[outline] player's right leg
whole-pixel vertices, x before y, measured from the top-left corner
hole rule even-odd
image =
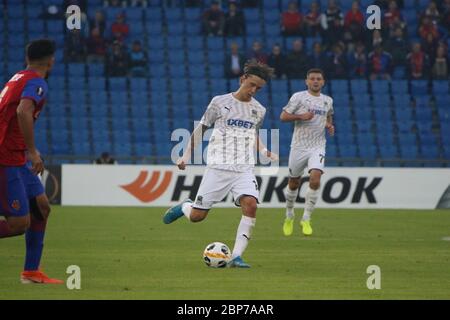
[[[194,202],[189,199],[167,210],[163,218],[164,224],[169,224],[180,218],[184,215],[190,222],[199,222],[205,219],[209,211],[215,203],[221,202],[231,189],[230,174],[228,171],[207,168],[204,174]]]
[[[4,238],[16,236],[24,234],[28,228],[30,224],[28,201],[25,187],[22,181],[18,167],[0,167],[0,215],[3,215],[7,220],[0,220],[0,238]]]
[[[294,210],[294,205],[298,194],[298,190],[300,186],[300,179],[303,172],[307,164],[307,154],[296,148],[291,148],[288,167],[289,167],[289,177],[288,184],[285,195],[286,199],[286,215],[283,226],[283,234],[286,236],[290,236],[293,232],[295,215]]]

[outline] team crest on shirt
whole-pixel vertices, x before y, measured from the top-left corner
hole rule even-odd
[[[21,205],[19,200],[14,200],[11,205],[11,206],[14,210],[19,211],[21,209]]]
[[[37,90],[37,95],[41,97],[44,93],[44,91],[42,87],[38,87]]]

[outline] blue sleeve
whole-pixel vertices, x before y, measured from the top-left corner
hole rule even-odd
[[[32,100],[37,104],[41,102],[46,97],[48,89],[47,85],[44,79],[40,78],[35,78],[28,80],[28,81],[25,86],[22,93],[21,98],[28,98]]]

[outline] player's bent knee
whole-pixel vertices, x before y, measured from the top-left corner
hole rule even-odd
[[[257,202],[255,198],[250,196],[246,196],[241,199],[240,204],[245,213],[249,214],[249,215],[253,216],[256,214],[257,206]]]
[[[25,233],[28,229],[30,227],[30,223],[29,219],[22,219],[20,220],[12,222],[10,221],[9,220],[8,225],[10,230],[13,235],[21,235]]]
[[[289,187],[291,190],[295,190],[299,188],[300,184],[300,178],[290,178],[288,182]]]

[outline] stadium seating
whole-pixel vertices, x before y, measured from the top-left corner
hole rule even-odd
[[[60,20],[46,20],[39,15],[41,3],[18,0],[9,2],[2,14],[0,24],[0,41],[5,44],[0,50],[2,80],[7,81],[16,71],[23,68],[23,49],[27,41],[47,33],[57,38],[58,48],[55,67],[49,80],[50,93],[47,106],[37,124],[39,147],[50,156],[95,156],[106,149],[123,158],[132,156],[147,157],[156,163],[163,163],[168,160],[171,146],[165,139],[170,136],[171,130],[180,127],[192,129],[192,121],[200,119],[213,96],[235,90],[238,84],[237,80],[225,79],[224,70],[225,56],[232,42],[237,42],[243,52],[250,48],[253,41],[260,40],[268,52],[276,42],[285,50],[292,48],[292,37],[284,38],[280,35],[279,20],[281,10],[285,10],[290,0],[261,1],[260,7],[245,10],[247,32],[244,36],[231,38],[202,36],[199,20],[204,8],[179,6],[167,9],[160,0],[148,1],[148,8],[103,8],[103,1],[95,0],[88,2],[88,17],[92,16],[97,9],[104,10],[110,24],[119,12],[125,11],[132,35],[127,44],[139,37],[149,56],[148,76],[143,78],[123,77],[106,77],[103,63],[68,62],[64,56],[64,23]],[[327,164],[374,165],[376,160],[403,160],[403,164],[417,165],[423,159],[422,165],[435,165],[426,160],[450,158],[450,89],[448,80],[406,80],[404,67],[396,67],[392,81],[359,79],[331,79],[323,91],[333,97],[336,129],[336,138],[329,139],[328,158],[346,158],[343,162],[330,160]],[[280,128],[281,136],[280,154],[285,165],[293,126],[278,122],[280,112],[293,93],[305,89],[304,79],[276,79],[261,91],[256,98],[268,108],[265,128]],[[402,14],[414,39],[417,26],[417,15],[427,1],[416,1],[418,5],[411,5],[412,1],[406,1]],[[321,38],[304,38],[305,48],[311,53],[312,44]],[[297,1],[303,11],[309,10],[310,1]],[[352,3],[341,1],[344,12]],[[359,158],[358,162],[351,163],[346,160]],[[363,7],[374,1],[362,1]]]

